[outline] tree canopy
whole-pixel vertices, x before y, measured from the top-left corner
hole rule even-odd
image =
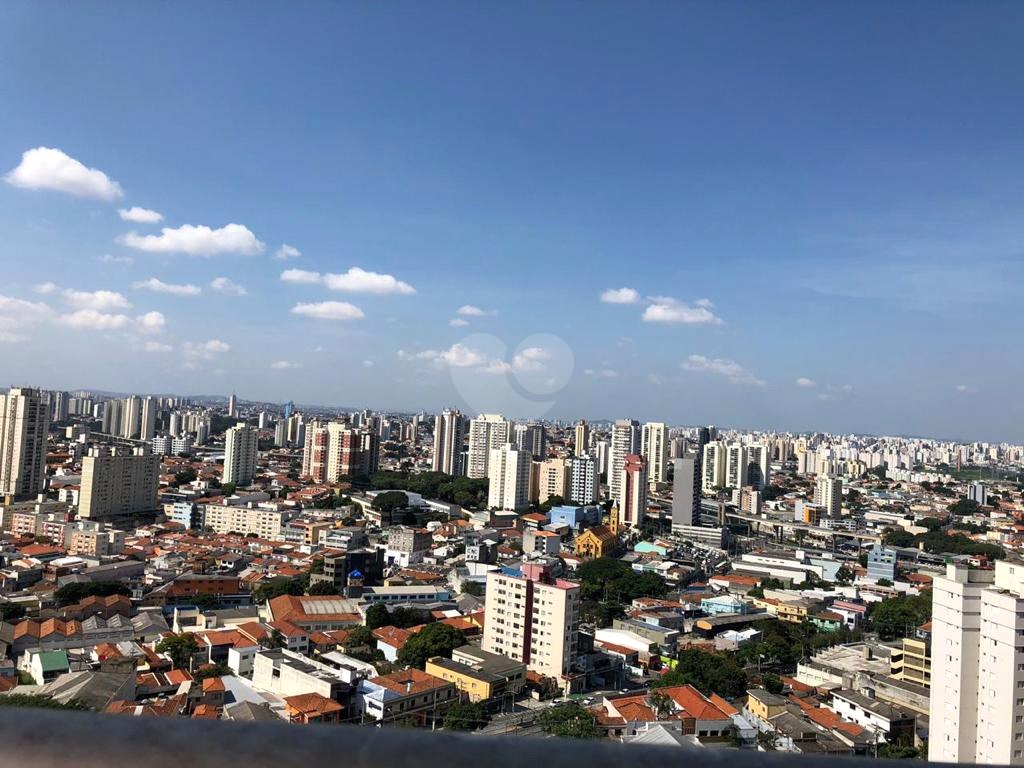
[[[54,593],[54,597],[60,607],[80,602],[84,597],[95,596],[104,597],[112,595],[130,595],[130,590],[127,584],[122,582],[104,581],[86,583],[72,583],[59,587]]]
[[[450,658],[453,650],[465,644],[465,637],[462,631],[448,624],[435,623],[429,625],[410,637],[398,651],[397,662],[404,666],[414,666],[422,669],[429,658],[439,656]]]
[[[574,703],[567,703],[546,709],[537,716],[535,723],[546,733],[565,738],[589,739],[606,737],[605,732],[597,725],[596,716],[578,704]]]
[[[679,652],[675,668],[650,684],[652,688],[668,687],[682,685],[691,685],[706,695],[713,693],[725,696],[742,696],[747,688],[747,678],[743,668],[737,663],[735,655],[707,652],[695,649],[686,649]]]
[[[198,643],[194,633],[185,632],[164,637],[155,647],[157,653],[166,654],[171,660],[173,666],[180,669],[187,669],[193,657],[198,652]]]
[[[472,731],[483,727],[491,720],[485,705],[478,703],[458,701],[452,704],[447,711],[443,723],[445,729],[453,730]]]
[[[867,611],[872,626],[884,640],[911,635],[916,629],[931,618],[932,608],[932,590],[926,590],[917,595],[903,595],[894,597],[872,604]]]
[[[434,499],[456,504],[472,510],[485,508],[487,501],[488,482],[486,478],[477,479],[460,476],[453,476],[438,472],[428,472],[416,473],[385,471],[374,474],[370,481],[371,489],[397,489],[418,493],[425,498]]]
[[[409,504],[409,498],[407,494],[401,491],[389,491],[375,496],[371,504],[372,509],[389,513],[406,508]]]

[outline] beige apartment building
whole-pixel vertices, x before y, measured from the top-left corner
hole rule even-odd
[[[157,510],[160,464],[160,457],[140,448],[130,452],[114,449],[107,451],[97,448],[84,458],[79,503],[79,517],[86,520],[113,517]]]

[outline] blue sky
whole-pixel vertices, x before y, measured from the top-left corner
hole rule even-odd
[[[1019,392],[1024,360],[1019,353],[1022,234],[1021,50],[1024,9],[1017,3],[730,3],[387,3],[184,4],[0,4],[0,238],[0,368],[12,383],[189,393],[239,392],[242,397],[400,409],[530,410],[520,403],[540,399],[552,417],[635,418],[784,429],[880,432],[1019,441],[1024,419]],[[163,215],[159,222],[121,219],[134,206]],[[525,342],[540,333],[565,343]],[[286,243],[302,255],[275,258]]]

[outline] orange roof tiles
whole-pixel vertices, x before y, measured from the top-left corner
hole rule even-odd
[[[401,695],[422,693],[450,685],[450,683],[415,668],[410,668],[389,674],[372,678],[369,682],[379,685],[393,692]]]

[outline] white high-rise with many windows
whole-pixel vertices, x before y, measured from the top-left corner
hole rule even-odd
[[[465,439],[465,424],[463,416],[459,410],[446,410],[436,416],[434,426],[432,467],[433,471],[441,472],[451,475],[457,475],[462,474],[463,470],[460,459]]]
[[[669,445],[668,430],[665,423],[649,422],[643,425],[641,453],[646,462],[649,482],[654,483],[662,483],[668,480]]]
[[[638,453],[640,446],[640,427],[638,422],[634,420],[618,420],[613,427],[609,452],[607,473],[610,499],[618,499],[621,493],[626,456]]]
[[[962,565],[949,564],[945,577],[935,577],[932,586],[932,619],[929,760],[934,762],[1015,765],[1024,764],[1024,565],[1018,562],[996,561],[994,570],[974,570]]]
[[[7,394],[0,396],[0,495],[18,498],[30,498],[44,491],[50,404],[40,390],[27,388],[11,388]]]
[[[600,491],[600,475],[598,471],[597,459],[589,455],[573,456],[569,461],[570,475],[570,482],[569,503],[579,505],[588,505],[596,503],[599,499]]]
[[[511,442],[490,451],[489,461],[489,476],[488,507],[493,509],[514,510],[523,509],[529,505],[530,476],[533,462],[531,454],[517,449]]]
[[[725,487],[726,471],[726,445],[720,441],[711,441],[704,446],[701,469],[702,473],[701,486],[703,492],[709,494],[713,493],[715,489]]]
[[[513,441],[514,424],[499,414],[482,414],[471,420],[469,430],[468,464],[466,473],[469,478],[482,478],[491,476],[488,469],[491,451]]]
[[[227,430],[225,436],[225,458],[222,484],[232,483],[239,487],[250,485],[255,475],[258,453],[258,431],[247,424],[241,422]]]

